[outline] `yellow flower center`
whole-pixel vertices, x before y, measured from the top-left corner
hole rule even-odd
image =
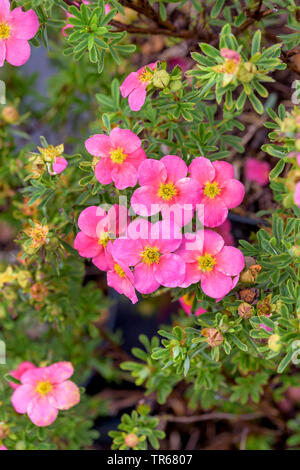
[[[173,199],[177,194],[177,190],[174,184],[172,183],[165,183],[167,184],[162,183],[158,191],[158,196],[164,200],[166,200],[168,201]]]
[[[40,394],[42,396],[44,396],[49,393],[53,389],[53,385],[47,380],[48,381],[43,381],[38,383],[36,387],[36,392]]]
[[[211,254],[206,254],[204,255],[199,257],[198,260],[199,268],[202,272],[211,271],[216,263],[216,258],[213,258]]]
[[[221,190],[217,182],[212,182],[214,183],[208,182],[206,183],[205,184],[204,191],[203,191],[206,196],[212,199],[213,199],[220,194]]]
[[[191,306],[193,302],[194,298],[194,294],[192,293],[188,293],[183,296],[183,300],[186,305]]]
[[[142,73],[139,73],[139,77],[138,77],[140,82],[144,83],[146,82],[150,82],[152,78],[152,73],[149,71],[145,69]]]
[[[142,262],[147,263],[145,264],[151,265],[155,263],[158,264],[160,259],[161,254],[160,253],[157,247],[153,247],[147,246],[141,253]]]
[[[236,71],[238,67],[237,62],[232,59],[227,59],[224,65],[224,69],[225,73],[232,74],[234,74]]]
[[[110,240],[109,233],[107,232],[102,232],[100,235],[100,236],[98,240],[98,244],[103,246],[105,248]]]
[[[119,147],[115,148],[117,149],[111,149],[110,152],[110,156],[111,160],[115,163],[122,164],[127,157],[127,154],[124,153],[123,148]]]
[[[10,36],[10,26],[6,23],[0,23],[0,40],[4,40],[9,38]]]
[[[115,272],[122,278],[125,277],[125,273],[124,271],[119,264],[115,264],[114,267]]]

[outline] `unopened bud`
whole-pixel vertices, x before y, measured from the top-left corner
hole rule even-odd
[[[11,106],[5,106],[2,110],[1,116],[4,121],[9,124],[12,124],[18,121],[19,119],[19,115],[18,111],[15,107]]]
[[[152,79],[152,83],[155,87],[164,89],[163,88],[167,87],[170,81],[170,77],[169,73],[165,70],[156,70],[153,74]]]
[[[257,70],[256,66],[252,63],[250,62],[246,62],[241,64],[237,75],[238,79],[242,82],[248,83],[253,80],[254,77],[257,71]]]
[[[250,289],[243,289],[239,291],[240,298],[244,301],[249,304],[252,304],[253,302],[256,298],[257,294],[257,290],[253,288],[248,288]]]
[[[131,433],[126,435],[124,440],[125,444],[126,445],[131,448],[132,448],[136,447],[139,441],[139,439],[137,435],[133,433]]]
[[[175,81],[171,81],[169,87],[171,90],[171,91],[175,92],[179,90],[182,86],[182,84],[181,80],[173,80]]]
[[[204,328],[203,330],[202,328],[201,334],[207,338],[206,341],[211,347],[216,347],[222,344],[224,340],[224,338],[220,332],[215,328]]]
[[[248,319],[252,317],[253,310],[251,305],[246,302],[243,302],[243,303],[239,305],[238,310],[238,314],[241,318]]]
[[[271,350],[275,352],[279,352],[280,348],[281,349],[280,337],[278,334],[274,334],[270,336],[268,340],[268,345]]]

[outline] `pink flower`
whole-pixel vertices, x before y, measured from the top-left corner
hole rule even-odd
[[[202,189],[198,183],[187,176],[188,169],[184,161],[179,157],[175,155],[167,155],[160,160],[147,159],[140,165],[138,173],[139,183],[142,186],[135,191],[131,199],[131,204],[134,211],[138,214],[144,216],[151,216],[161,211],[163,218],[170,218],[170,209],[174,214],[176,224],[183,226],[192,219],[195,206],[202,196]]]
[[[101,158],[95,169],[95,174],[98,181],[104,185],[109,184],[113,181],[118,189],[124,189],[128,187],[133,187],[136,185],[138,176],[138,168],[142,161],[146,159],[146,155],[141,146],[141,141],[138,136],[129,130],[116,127],[111,132],[109,136],[102,134],[97,134],[89,138],[85,143],[87,151],[93,155]]]
[[[212,163],[206,157],[198,157],[192,161],[189,167],[191,178],[197,181],[201,186],[203,190],[203,195],[201,200],[202,210],[198,210],[198,218],[205,226],[212,227],[216,227],[222,224],[226,219],[228,215],[228,209],[236,207],[242,202],[245,192],[244,185],[234,178],[234,169],[232,165],[224,161],[216,161]]]
[[[244,258],[242,252],[236,248],[229,246],[224,246],[224,240],[219,234],[211,230],[200,230],[193,234],[186,234],[180,247],[176,253],[183,258],[186,263],[186,273],[184,281],[179,287],[187,287],[194,283],[201,282],[201,287],[204,293],[209,296],[218,299],[224,297],[233,288],[237,281],[235,278],[241,272],[244,266]]]
[[[129,106],[132,111],[139,111],[143,105],[145,101],[146,97],[146,89],[149,84],[151,80],[152,76],[151,72],[147,71],[145,66],[141,68],[136,72],[133,72],[129,74],[120,87],[121,94],[125,99],[128,95],[128,100]],[[155,70],[157,62],[146,65],[151,69]]]
[[[231,60],[237,63],[237,64],[239,63],[241,59],[240,55],[237,51],[226,48],[222,48],[220,52],[221,56],[226,59]]]
[[[62,32],[63,36],[67,36],[67,35],[65,31],[69,28],[73,28],[75,26],[72,24],[68,23],[62,28]],[[106,15],[110,12],[111,8],[109,4],[105,4],[105,15]],[[66,20],[71,17],[73,17],[73,15],[68,12],[66,12]],[[90,2],[85,0],[84,0],[81,2],[87,5],[91,3]],[[80,7],[80,5],[78,2],[74,1],[73,4],[78,7]]]
[[[297,206],[300,207],[300,182],[298,182],[295,187],[294,200]]]
[[[63,157],[56,157],[56,158],[52,166],[53,170],[53,171],[55,174],[59,174],[65,170],[65,169],[68,165],[68,161]]]
[[[256,182],[257,183],[262,186],[268,185],[269,181],[270,166],[268,162],[263,162],[258,160],[254,158],[249,158],[246,160],[245,169],[245,175],[247,180]]]
[[[181,243],[181,232],[179,227],[169,221],[162,221],[152,224],[144,219],[137,219],[128,226],[127,237],[117,239],[112,246],[113,257],[128,266],[134,266],[134,286],[140,293],[147,294],[154,292],[161,285],[168,287],[177,287],[183,282],[185,275],[185,264],[182,258],[173,252],[178,248]]]
[[[128,220],[127,211],[125,207],[116,204],[106,213],[101,207],[91,206],[83,210],[80,215],[78,221],[78,225],[81,231],[77,235],[74,241],[74,247],[82,257],[92,258],[92,263],[100,269],[105,271],[109,268],[107,256],[107,245],[118,236],[125,233]]]
[[[195,295],[190,293],[186,294],[180,298],[179,297],[179,301],[183,309],[187,314],[187,315],[191,315],[191,310]],[[206,310],[201,307],[200,307],[195,311],[195,315],[198,316],[206,312]]]
[[[0,67],[4,65],[5,58],[11,65],[18,66],[23,65],[30,58],[30,46],[28,41],[34,37],[39,28],[39,23],[37,15],[32,9],[26,12],[22,11],[21,6],[11,11],[10,10],[10,4],[9,0],[0,0]]]
[[[224,223],[219,226],[215,228],[215,231],[220,234],[223,238],[226,245],[234,246],[234,239],[231,232],[231,221],[230,223],[229,219],[226,219]]]
[[[0,450],[8,450],[3,444],[1,447],[0,445]]]
[[[10,375],[16,379],[20,381],[23,374],[28,370],[32,369],[36,367],[33,363],[29,362],[24,362],[20,363],[16,370],[10,371],[9,374]],[[9,384],[13,389],[17,389],[20,385],[17,384],[13,382],[9,382]]]
[[[58,414],[58,410],[67,410],[79,403],[80,399],[79,389],[72,381],[68,380],[73,374],[74,370],[71,362],[58,362],[48,367],[34,368],[24,373],[21,378],[21,385],[13,393],[11,400],[16,412],[23,414],[27,413],[30,420],[37,426],[48,426],[54,422]]]
[[[111,287],[115,289],[118,293],[126,295],[131,301],[134,305],[138,300],[135,290],[134,285],[134,277],[132,272],[129,267],[120,261],[114,259],[111,253],[112,245],[111,243],[108,247],[108,255],[107,257],[108,261],[107,284]]]

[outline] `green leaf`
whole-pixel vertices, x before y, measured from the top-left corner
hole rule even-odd
[[[219,15],[224,5],[225,1],[226,0],[217,0],[213,7],[211,11],[211,18],[217,18]]]
[[[254,35],[252,41],[251,52],[251,56],[253,56],[258,52],[260,51],[261,35],[261,31],[259,30],[257,30]]]

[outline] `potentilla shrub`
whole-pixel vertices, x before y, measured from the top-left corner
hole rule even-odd
[[[91,376],[99,373],[108,385],[132,382],[144,388],[146,398],[109,433],[112,449],[168,448],[169,422],[188,423],[205,413],[208,419],[250,421],[245,435],[233,438],[228,448],[296,448],[300,445],[298,403],[299,399],[300,323],[300,174],[299,41],[299,10],[294,1],[244,2],[204,1],[129,1],[0,0],[0,63],[1,69],[0,180],[0,297],[0,449],[91,449],[99,435],[93,427],[97,416],[109,417],[115,408],[110,394],[86,394]],[[140,335],[141,348],[132,349],[136,360],[122,349],[122,333],[108,328],[114,297],[144,309],[152,298],[158,311],[160,299],[166,294],[181,304],[171,304],[172,320],[151,339]],[[48,93],[42,92],[38,75],[49,66]],[[174,417],[173,398],[179,395],[182,402]],[[245,236],[243,229],[245,223],[254,229]],[[267,427],[279,429],[266,436]],[[266,202],[254,207],[251,200]]]

